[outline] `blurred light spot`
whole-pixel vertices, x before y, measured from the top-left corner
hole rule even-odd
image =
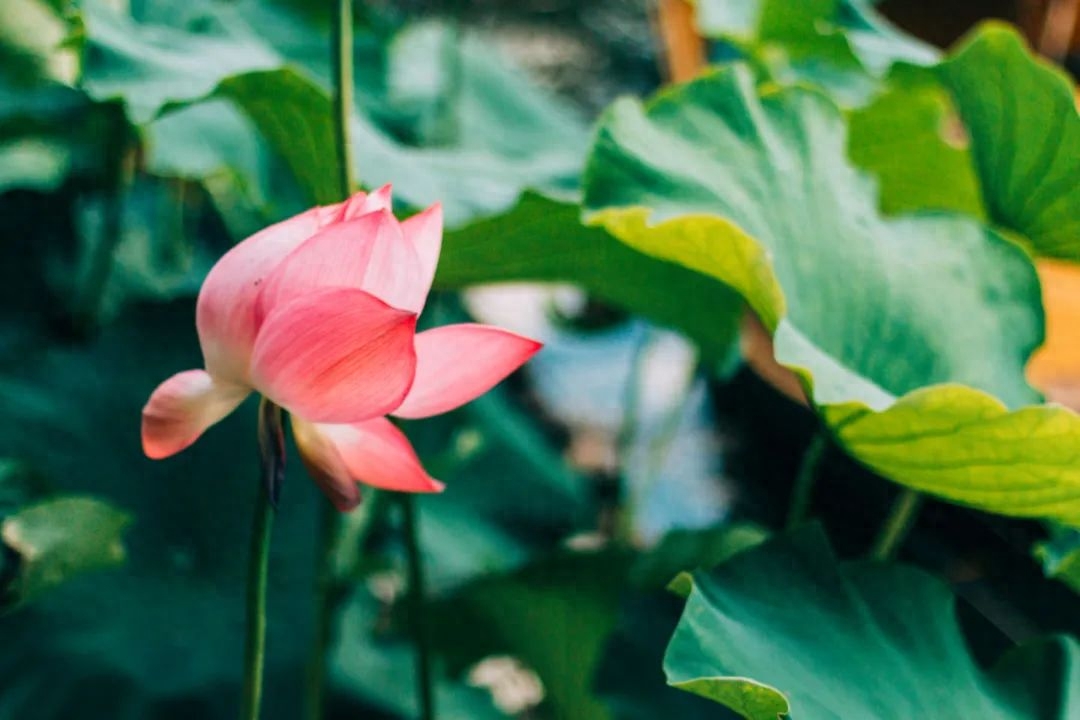
[[[508,656],[491,656],[481,661],[471,668],[467,676],[467,683],[473,686],[488,689],[497,708],[508,715],[517,715],[540,704],[544,697],[544,688],[537,674],[516,658]]]

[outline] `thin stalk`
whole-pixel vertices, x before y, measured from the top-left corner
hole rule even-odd
[[[464,38],[461,3],[454,3],[453,12],[448,22],[439,51],[444,84],[438,103],[432,140],[436,145],[451,145],[459,138],[460,130],[457,112],[464,83],[464,75],[462,55]]]
[[[338,591],[334,563],[334,552],[341,533],[341,515],[328,499],[323,498],[320,508],[320,532],[316,552],[316,578],[314,592],[313,634],[307,665],[304,708],[306,720],[321,720],[324,714],[325,696],[326,656],[331,637],[332,618],[337,604]],[[354,81],[353,54],[353,11],[352,0],[336,0],[331,47],[331,56],[334,73],[334,112],[335,142],[338,164],[338,200],[344,200],[351,194],[354,185],[350,120],[353,103]]]
[[[419,541],[419,530],[415,495],[405,493],[400,495],[403,517],[408,569],[408,607],[411,627],[417,648],[416,663],[417,690],[419,694],[422,720],[434,720],[435,714],[431,653],[426,624],[425,607],[425,580]]]
[[[352,147],[350,119],[353,106],[354,80],[353,57],[353,9],[352,0],[336,0],[336,12],[334,16],[333,48],[332,57],[334,72],[334,91],[335,137],[339,169],[339,194],[343,200],[352,192],[355,181],[352,162]]]
[[[905,540],[915,521],[922,504],[924,497],[920,492],[905,488],[895,502],[889,515],[885,521],[870,553],[871,558],[878,560],[887,560],[893,556]]]
[[[258,720],[262,696],[262,681],[265,662],[266,626],[266,595],[269,561],[269,551],[274,512],[265,487],[260,483],[252,529],[247,594],[247,627],[241,720]]]
[[[605,459],[595,476],[598,482],[597,490],[602,490],[597,529],[601,537],[618,545],[631,545],[633,532],[632,519],[633,512],[641,493],[628,497],[627,468],[631,453],[639,432],[641,404],[641,385],[648,357],[647,352],[653,340],[653,334],[648,327],[642,328],[634,346],[631,363],[622,395],[624,410],[613,445],[613,457]]]
[[[316,560],[317,564],[314,605],[313,632],[307,667],[305,699],[305,717],[309,720],[321,720],[324,714],[326,665],[326,657],[331,638],[332,620],[337,604],[338,591],[337,580],[334,570],[334,553],[341,529],[341,515],[332,504],[324,498],[320,507],[320,520],[321,528]]]
[[[269,570],[269,553],[274,514],[273,491],[280,486],[284,471],[284,448],[281,409],[263,397],[259,410],[259,440],[262,471],[259,484],[252,527],[246,606],[247,625],[241,711],[241,720],[258,720],[260,711],[266,646],[267,586]]]
[[[102,214],[99,232],[91,252],[87,269],[76,291],[72,306],[73,325],[78,332],[87,333],[95,329],[99,322],[106,292],[114,264],[114,254],[123,234],[124,199],[131,172],[128,154],[130,140],[129,127],[121,106],[112,103],[103,109],[106,119],[105,144],[103,152],[108,164],[105,173],[106,190],[102,202]]]
[[[804,454],[795,480],[786,525],[787,529],[792,529],[805,520],[809,509],[818,472],[828,444],[828,433],[823,429],[817,432],[811,441]]]

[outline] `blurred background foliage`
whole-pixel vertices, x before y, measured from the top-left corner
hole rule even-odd
[[[835,559],[863,553],[887,514],[905,471],[859,448],[876,444],[872,418],[827,441],[811,505],[832,543],[807,530],[760,545],[782,528],[803,453],[819,430],[803,395],[743,318],[748,303],[777,338],[786,298],[793,328],[840,356],[876,332],[871,324],[838,323],[812,287],[791,291],[814,260],[822,277],[877,279],[849,257],[858,234],[832,233],[821,207],[894,229],[905,211],[953,212],[1008,252],[1029,304],[1010,317],[978,304],[980,327],[1004,336],[949,365],[950,348],[898,343],[884,363],[851,361],[830,387],[907,391],[960,377],[1018,407],[1040,399],[1023,379],[1023,363],[1045,333],[1033,269],[1002,233],[1039,255],[1075,261],[1080,223],[1074,183],[1080,138],[1062,82],[1007,37],[967,64],[942,50],[986,16],[1010,20],[1067,66],[1075,56],[1043,22],[1056,2],[893,2],[698,2],[696,16],[662,1],[360,2],[356,29],[355,163],[365,188],[392,181],[402,214],[441,199],[450,227],[427,324],[475,317],[532,334],[548,346],[517,378],[457,412],[407,427],[426,465],[450,490],[420,500],[423,553],[431,575],[427,625],[437,656],[440,718],[724,718],[731,693],[756,698],[745,717],[775,717],[790,700],[812,717],[865,717],[865,669],[898,681],[893,716],[963,717],[964,707],[985,707],[980,717],[1075,717],[1075,641],[1028,642],[1047,633],[1076,633],[1080,555],[1073,495],[1023,513],[1015,496],[996,505],[957,491],[955,479],[939,471],[921,489],[1023,520],[928,500],[902,554],[924,570],[854,568]],[[228,718],[236,711],[248,525],[257,476],[253,404],[212,429],[198,447],[160,464],[141,457],[138,411],[159,379],[200,362],[192,321],[195,295],[208,268],[235,240],[311,204],[336,200],[326,3],[297,0],[5,0],[0,7],[0,305],[0,718]],[[417,715],[400,535],[393,507],[376,499],[348,517],[335,557],[329,717],[407,718]],[[640,180],[678,144],[634,146],[637,115],[616,97],[647,94],[707,58],[737,71],[750,116],[773,85],[798,86],[772,98],[827,142],[785,145],[760,168],[799,168],[800,174],[747,181],[749,167],[699,157],[654,183]],[[292,461],[272,545],[266,719],[299,717],[315,587],[317,491]],[[721,213],[782,259],[786,248],[771,222],[812,228],[821,243],[769,283],[673,255],[680,239],[635,232],[620,206],[715,212],[709,189],[731,177],[770,190],[771,200]],[[714,632],[701,643],[681,624],[665,668],[673,683],[703,675],[755,678],[753,688],[719,682],[687,694],[665,684],[664,654],[684,604],[664,588],[678,574],[735,557],[683,586]],[[1017,139],[1039,136],[1047,113],[1064,119],[1058,146],[998,143],[983,102],[996,81],[1018,94]],[[1007,470],[1025,478],[1070,464],[1027,436]],[[820,203],[777,202],[791,177],[823,178]],[[1068,399],[1073,379],[1050,360],[1032,381],[1053,398]],[[785,357],[819,378],[838,355],[799,348]],[[979,297],[995,295],[1005,261],[987,260]],[[1040,265],[1053,345],[1059,291]],[[809,659],[819,670],[808,677],[778,660],[781,653]],[[803,627],[821,627],[820,635],[781,649]],[[918,334],[923,318],[902,317],[896,331]],[[941,688],[956,689],[956,708],[938,703]],[[846,176],[877,178],[877,196]],[[1024,77],[993,76],[999,59]],[[859,616],[864,632],[832,633]],[[697,190],[699,159],[712,178]]]

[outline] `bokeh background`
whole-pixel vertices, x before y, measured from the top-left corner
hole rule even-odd
[[[299,0],[82,0],[2,0],[0,15],[0,518],[44,497],[91,496],[124,515],[99,551],[109,566],[122,533],[123,564],[35,588],[18,582],[27,560],[7,544],[0,562],[0,718],[209,719],[233,717],[239,687],[249,523],[258,477],[253,403],[215,427],[192,449],[161,463],[141,456],[139,410],[161,378],[201,363],[193,321],[194,296],[207,269],[232,243],[271,221],[304,208],[309,200],[272,144],[227,97],[212,96],[222,76],[286,66],[329,86],[329,3]],[[449,489],[420,501],[423,552],[430,575],[429,626],[437,652],[440,718],[723,718],[724,709],[665,686],[660,662],[682,604],[663,590],[673,571],[756,542],[784,520],[784,502],[815,427],[808,409],[778,390],[735,351],[724,362],[704,363],[689,340],[565,284],[519,284],[437,292],[423,321],[434,326],[472,316],[543,339],[545,352],[498,389],[457,412],[408,427],[426,465]],[[526,187],[573,198],[598,113],[621,94],[647,95],[695,63],[696,44],[678,33],[676,3],[629,0],[358,2],[356,32],[358,172],[369,188],[392,180],[404,209],[442,198],[453,231],[509,208]],[[405,576],[398,515],[374,501],[348,517],[334,560],[335,608],[329,664],[329,718],[408,718],[416,715],[411,645],[401,604]],[[903,556],[951,580],[975,654],[989,659],[1011,643],[1053,631],[1080,632],[1075,596],[1065,584],[1047,581],[1029,549],[1045,528],[929,501]],[[299,718],[311,634],[320,498],[293,453],[273,539],[266,719]],[[1075,72],[1077,36],[1058,2],[886,0],[878,9],[900,27],[943,48],[987,16],[1014,21],[1032,41]],[[871,541],[897,490],[837,452],[825,457],[816,507],[840,553],[856,553]],[[1047,376],[1067,400],[1073,379],[1054,365]],[[236,89],[271,107],[276,100],[257,84]],[[1059,287],[1067,307],[1074,278],[1066,273]]]

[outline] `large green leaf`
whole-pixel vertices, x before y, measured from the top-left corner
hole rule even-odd
[[[774,334],[777,359],[800,374],[822,416],[848,452],[892,480],[963,503],[1006,514],[1054,517],[1069,523],[1080,522],[1080,479],[1071,460],[1080,441],[1080,418],[1061,408],[1020,408],[1039,399],[1024,381],[1023,364],[1042,338],[1042,315],[1037,278],[1029,258],[1018,246],[967,218],[941,213],[882,218],[871,184],[846,162],[843,116],[824,96],[801,88],[758,92],[745,69],[734,66],[664,93],[644,108],[631,100],[617,103],[603,119],[586,177],[586,202],[591,221],[638,250],[700,272],[739,291]]]
[[[848,452],[873,469],[909,487],[941,495],[948,499],[1008,515],[1054,518],[1072,526],[1080,526],[1080,473],[1074,461],[1080,451],[1080,419],[1073,411],[1057,406],[1033,406],[1009,412],[997,399],[961,386],[930,387],[907,395],[885,412],[877,413],[852,406],[826,408],[826,418],[837,430],[837,437]]]
[[[814,525],[739,555],[712,571],[694,573],[694,587],[667,653],[665,667],[670,684],[720,702],[750,720],[774,720],[788,713],[795,720],[915,718],[1009,720],[1064,720],[1080,715],[1080,645],[1069,636],[1030,643],[1009,653],[988,673],[969,654],[953,608],[954,601],[946,585],[922,571],[901,566],[861,563],[839,564],[821,530]]]
[[[737,716],[699,697],[678,691],[666,683],[662,666],[664,653],[677,624],[684,604],[681,599],[665,589],[676,576],[689,582],[689,572],[698,568],[710,568],[764,541],[769,534],[759,526],[743,523],[734,523],[700,530],[674,530],[667,533],[657,546],[640,555],[631,568],[630,581],[634,591],[622,593],[618,622],[606,645],[595,683],[595,692],[606,701],[615,720],[653,720],[664,717],[677,717],[683,720],[728,720]]]
[[[1080,261],[1080,122],[1073,84],[1064,73],[1032,55],[1017,32],[1005,25],[983,24],[938,70],[950,91],[971,137],[972,147],[988,212],[993,220],[1026,236],[1038,254]]]

